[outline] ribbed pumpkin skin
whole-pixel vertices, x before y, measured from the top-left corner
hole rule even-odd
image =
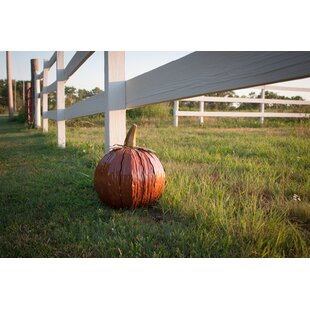
[[[155,154],[143,149],[128,147],[123,147],[111,151],[105,155],[96,167],[94,179],[95,189],[103,203],[108,206],[115,208],[137,208],[143,206],[149,206],[155,203],[161,196],[164,190],[166,182],[165,173],[163,166]]]

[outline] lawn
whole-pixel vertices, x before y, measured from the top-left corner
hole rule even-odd
[[[206,119],[204,127],[197,126],[197,120],[180,119],[180,128],[172,128],[172,118],[160,119],[138,119],[138,145],[154,149],[165,167],[167,178],[167,188],[160,202],[151,208],[134,210],[113,210],[102,205],[94,190],[93,181],[94,170],[104,151],[104,131],[101,118],[67,123],[67,149],[57,149],[54,124],[50,121],[50,132],[44,135],[40,130],[28,129],[24,124],[8,121],[6,117],[0,116],[0,257],[310,257],[310,120],[299,121],[267,120],[263,127],[256,120]]]

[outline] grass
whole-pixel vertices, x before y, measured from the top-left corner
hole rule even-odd
[[[93,174],[97,163],[102,156],[104,148],[102,118],[95,118],[72,123],[67,128],[67,149],[57,149],[55,141],[55,127],[50,122],[50,132],[45,135],[36,130],[29,130],[22,124],[7,121],[6,117],[0,117],[0,257],[310,257],[310,251],[310,138],[310,121],[267,120],[263,127],[255,120],[243,120],[207,119],[204,127],[199,127],[194,120],[180,118],[180,128],[172,128],[172,118],[139,118],[138,145],[155,149],[166,170],[168,187],[158,204],[149,209],[127,210],[112,210],[102,205],[93,189]]]

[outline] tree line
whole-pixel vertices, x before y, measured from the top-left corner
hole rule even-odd
[[[237,105],[233,103],[227,102],[208,102],[208,110],[256,110],[260,103],[241,103]],[[255,98],[257,99],[261,98],[261,94],[256,94],[255,92],[251,92],[247,95],[238,96],[236,92],[231,90],[231,91],[216,92],[212,93],[206,94],[206,96],[215,97],[219,97],[242,98]],[[300,96],[290,96],[292,97],[280,95],[274,92],[265,90],[265,99],[272,99],[295,100],[306,100]],[[191,107],[196,107],[197,103],[195,102],[189,102],[183,103]],[[272,108],[278,108],[280,109],[284,107],[284,105],[278,105],[274,104]]]
[[[13,88],[13,98],[14,106],[16,107],[15,110],[16,112],[18,109],[18,107],[21,107],[23,102],[23,81],[25,86],[27,81],[16,80],[12,80]],[[5,79],[0,79],[0,113],[7,113],[8,109],[8,89],[7,80]]]
[[[70,106],[80,101],[88,98],[92,96],[97,94],[102,91],[99,87],[95,87],[94,89],[90,90],[82,89],[78,89],[72,86],[66,86],[65,89],[66,106]],[[25,98],[23,95],[24,90],[28,81],[18,80],[12,80],[13,88],[13,99],[14,103],[15,111],[16,112],[20,111],[23,107]],[[8,109],[8,90],[7,79],[0,79],[0,113],[7,113]],[[49,94],[48,98],[48,102],[49,110],[56,109],[56,93],[54,92]],[[41,87],[42,90],[42,84]]]
[[[101,92],[102,90],[98,87],[93,88],[95,89],[90,90],[82,89],[78,89],[72,86],[65,86],[65,101],[66,107],[68,107],[80,101],[88,98]],[[48,109],[51,110],[56,109],[56,92],[54,92],[49,94],[48,99]]]
[[[79,89],[72,86],[65,86],[65,102],[67,107],[68,107],[80,101],[88,98],[101,92],[102,91],[98,86],[91,90]],[[238,107],[234,103],[216,102],[208,102],[208,110],[252,110],[257,109],[259,104],[253,103],[240,103]],[[13,80],[13,92],[15,112],[21,111],[23,107],[23,91],[25,86],[28,81],[17,80]],[[8,94],[7,79],[0,79],[0,113],[7,113],[8,109]],[[245,95],[239,96],[233,91],[226,91],[222,92],[209,93],[207,96],[230,97],[237,98],[261,98],[261,94],[256,95],[256,92],[250,92],[246,97]],[[291,97],[280,95],[271,91],[265,91],[265,99],[276,99],[305,100],[300,96],[291,96]],[[48,109],[52,110],[56,108],[56,92],[48,94]],[[186,105],[190,107],[194,107],[198,104],[194,102],[187,102]],[[273,105],[273,108],[278,109],[283,109],[284,105]]]

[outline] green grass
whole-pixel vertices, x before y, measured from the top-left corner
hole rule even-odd
[[[310,257],[310,126],[309,121],[266,120],[266,124],[262,127],[257,120],[243,120],[207,119],[204,127],[198,126],[196,120],[180,118],[180,128],[172,128],[172,118],[139,118],[138,145],[155,149],[166,170],[167,178],[167,189],[157,205],[149,209],[127,210],[112,210],[102,205],[94,191],[93,182],[94,170],[104,151],[102,118],[98,117],[71,123],[67,128],[67,149],[57,149],[54,128],[50,122],[50,132],[46,136],[36,130],[29,130],[23,125],[16,122],[8,122],[4,116],[0,119],[0,257]]]

